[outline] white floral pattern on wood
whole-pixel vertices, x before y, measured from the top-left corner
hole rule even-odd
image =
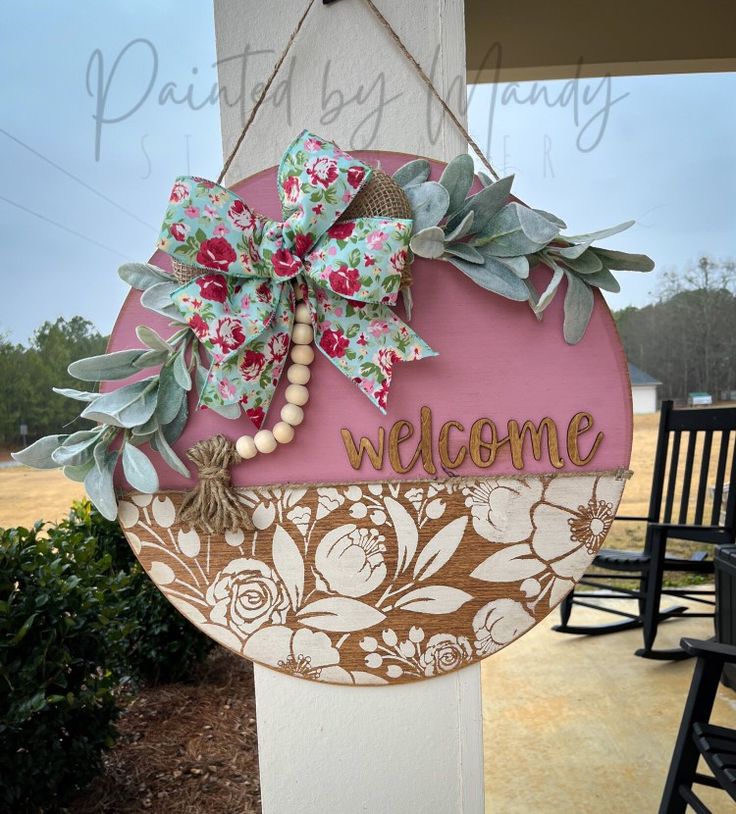
[[[237,490],[257,529],[209,536],[177,521],[181,493],[130,494],[120,501],[120,519],[129,542],[151,578],[178,610],[207,634],[246,658],[299,678],[345,684],[382,684],[430,678],[458,669],[504,648],[548,614],[583,575],[611,526],[626,479],[620,472],[592,474],[503,477],[299,487],[269,487]]]

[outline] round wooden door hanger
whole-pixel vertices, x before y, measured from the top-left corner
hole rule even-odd
[[[288,148],[281,163],[227,189],[199,178],[179,178],[172,190],[157,251],[149,264],[126,264],[119,272],[132,286],[110,340],[103,393],[83,411],[105,428],[84,478],[92,499],[110,516],[103,475],[114,472],[119,522],[144,569],[172,604],[202,631],[244,658],[299,678],[351,685],[381,685],[437,677],[493,654],[543,620],[580,579],[607,535],[627,478],[632,434],[631,398],[625,359],[610,313],[597,288],[613,287],[610,269],[642,269],[646,258],[594,247],[593,241],[616,231],[567,238],[564,223],[551,214],[530,209],[510,196],[511,179],[476,178],[468,155],[447,164],[377,150],[348,155],[326,140],[304,132]],[[82,379],[94,360],[82,360],[71,371]]]

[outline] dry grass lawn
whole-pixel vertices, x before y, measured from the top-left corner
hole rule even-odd
[[[59,470],[34,470],[24,467],[9,467],[0,469],[0,528],[20,526],[30,527],[38,519],[57,522],[66,515],[72,502],[85,496],[82,484],[67,480]]]

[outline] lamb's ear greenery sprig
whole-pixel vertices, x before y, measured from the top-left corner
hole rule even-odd
[[[594,233],[569,236],[562,233],[567,227],[562,219],[542,210],[529,208],[517,202],[507,202],[514,178],[510,176],[494,182],[486,174],[478,173],[484,188],[469,197],[475,174],[473,159],[467,153],[449,161],[438,182],[429,180],[430,163],[423,159],[416,159],[399,168],[393,177],[405,191],[412,209],[415,229],[409,247],[414,255],[447,261],[455,266],[481,287],[514,301],[527,301],[539,319],[552,301],[563,279],[567,280],[564,308],[563,336],[570,345],[581,341],[589,323],[594,306],[593,287],[616,293],[620,288],[612,270],[651,271],[655,265],[648,256],[600,248],[592,243],[620,233],[634,224],[634,220]],[[529,279],[530,269],[540,264],[547,266],[553,274],[543,292],[539,293]]]
[[[141,301],[144,306],[170,319],[174,333],[166,339],[146,325],[137,326],[136,335],[144,347],[113,352],[74,361],[68,368],[70,374],[80,381],[92,383],[121,380],[151,368],[159,368],[152,375],[105,393],[69,388],[53,388],[57,394],[85,403],[79,416],[97,422],[97,426],[70,434],[46,436],[12,456],[21,463],[39,469],[61,468],[68,478],[83,483],[91,500],[106,518],[113,519],[118,515],[112,474],[120,460],[126,480],[133,488],[146,493],[157,492],[159,484],[155,467],[141,447],[146,442],[159,453],[169,468],[189,478],[190,472],[171,447],[182,434],[188,418],[188,394],[196,379],[197,392],[201,393],[208,372],[200,363],[199,342],[171,304],[170,294],[178,287],[161,269],[149,264],[129,263],[120,267],[119,276],[132,287],[142,292]],[[226,417],[237,417],[226,407],[221,410]]]

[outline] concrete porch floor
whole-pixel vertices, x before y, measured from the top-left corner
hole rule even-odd
[[[483,683],[486,813],[500,814],[656,814],[695,661],[661,662],[642,659],[632,655],[642,642],[639,630],[595,637],[568,636],[550,631],[560,616],[556,610],[546,620],[515,643],[483,662]],[[663,623],[656,644],[660,647],[675,647],[681,637],[708,638],[714,634],[711,619],[693,619]],[[711,720],[736,729],[736,693],[721,684]],[[698,794],[716,814],[736,811],[736,805],[723,792],[698,787]],[[599,623],[602,615],[584,608],[574,608],[572,620],[582,623]]]

